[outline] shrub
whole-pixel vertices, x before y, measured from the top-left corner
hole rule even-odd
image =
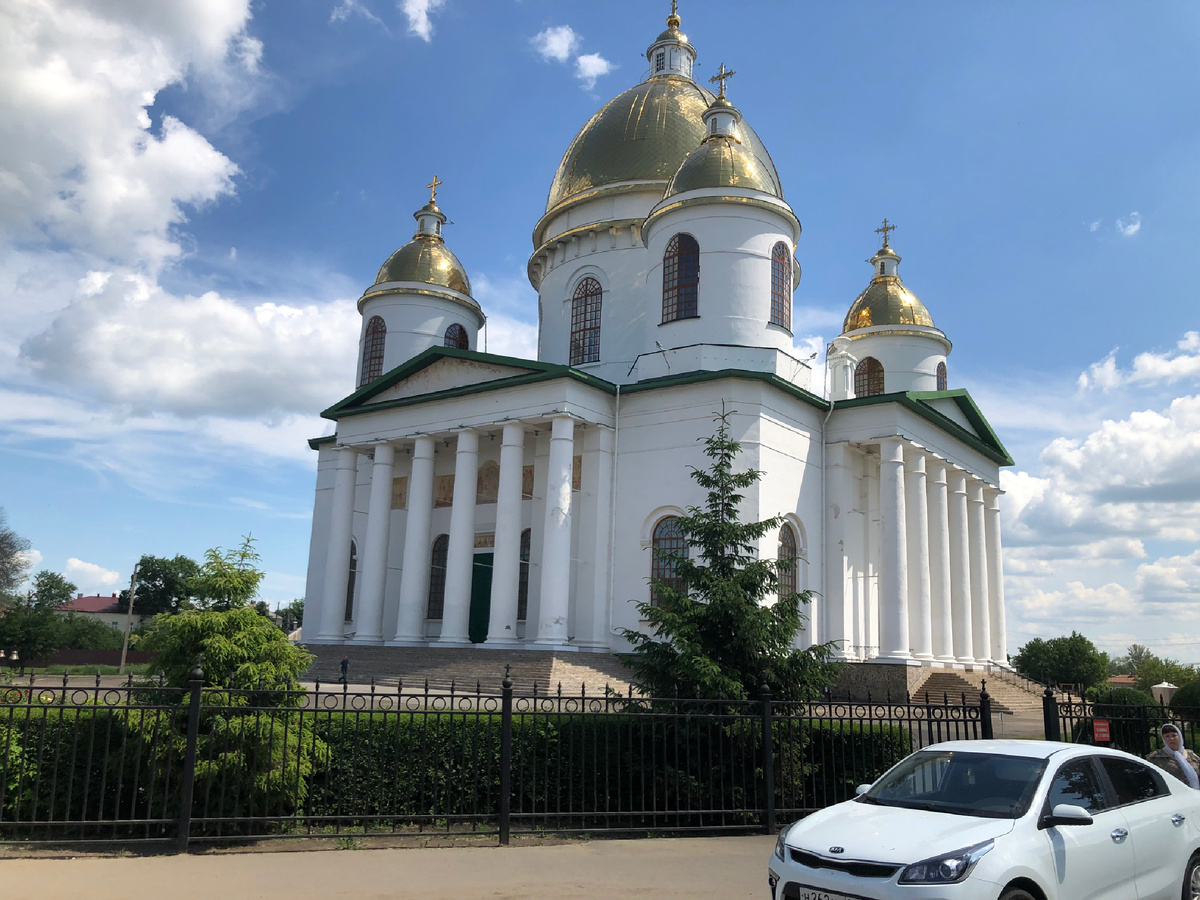
[[[1200,681],[1194,681],[1181,687],[1173,696],[1169,704],[1170,710],[1178,717],[1185,721],[1195,723],[1200,722]]]

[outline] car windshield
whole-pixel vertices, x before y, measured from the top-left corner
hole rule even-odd
[[[914,753],[886,773],[858,798],[860,802],[973,816],[999,818],[1017,818],[1027,811],[1046,764],[1044,759],[981,753],[928,750]]]

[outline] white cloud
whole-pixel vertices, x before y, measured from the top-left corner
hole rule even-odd
[[[36,549],[31,548],[18,554],[23,568],[27,575],[32,575],[43,559],[43,554]]]
[[[1089,223],[1088,228],[1090,232],[1096,232],[1100,227],[1102,223],[1102,220],[1095,220]]]
[[[64,573],[65,577],[77,585],[78,590],[86,594],[96,594],[107,588],[112,588],[117,585],[120,580],[120,575],[117,571],[108,570],[96,564],[83,561],[77,558],[71,557],[67,561]]]
[[[408,32],[427,42],[431,41],[433,33],[433,26],[430,15],[436,12],[445,4],[445,0],[401,0],[400,7],[408,22]]]
[[[589,90],[593,88],[598,78],[611,72],[615,68],[613,64],[597,53],[580,55],[576,59],[576,77],[582,81],[585,88]]]
[[[387,33],[389,30],[384,22],[359,0],[341,0],[331,12],[330,23],[345,21],[356,15],[377,26]]]
[[[1184,379],[1200,379],[1200,332],[1189,331],[1176,344],[1174,349],[1166,352],[1144,352],[1137,355],[1131,368],[1127,370],[1119,368],[1116,359],[1116,350],[1112,351],[1105,359],[1093,364],[1078,377],[1077,386],[1082,390],[1098,388],[1106,392],[1131,383],[1152,384],[1156,383],[1171,384]]]
[[[1142,223],[1142,219],[1139,212],[1135,211],[1129,214],[1128,218],[1118,218],[1116,221],[1116,228],[1119,233],[1126,237],[1132,237],[1138,233]]]
[[[580,41],[580,36],[569,26],[563,25],[548,28],[538,33],[531,41],[535,49],[539,53],[543,60],[564,63],[568,60]]]

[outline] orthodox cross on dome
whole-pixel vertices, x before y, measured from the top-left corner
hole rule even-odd
[[[669,28],[673,27],[678,28],[681,23],[677,8],[677,0],[672,0],[671,8],[671,12],[667,20],[667,24]]]
[[[429,201],[431,205],[435,203],[436,191],[437,187],[443,183],[435,174],[431,183],[427,184],[426,187],[429,188],[431,192]]]
[[[720,86],[718,97],[724,100],[725,96],[725,80],[737,73],[732,70],[726,70],[723,61],[716,75],[709,79],[710,83],[714,83],[719,82]]]
[[[890,226],[886,217],[884,218],[882,228],[875,229],[875,233],[883,233],[883,249],[887,249],[889,247],[888,242],[888,233],[898,227],[891,224]]]

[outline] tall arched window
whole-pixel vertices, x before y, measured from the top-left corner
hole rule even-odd
[[[938,364],[936,371],[936,389],[939,391],[944,391],[948,389],[947,368],[944,361]]]
[[[585,363],[596,362],[600,360],[600,339],[602,292],[600,283],[594,278],[589,277],[583,279],[576,288],[572,302],[570,348],[570,365],[574,366]]]
[[[344,621],[349,622],[353,620],[353,604],[356,581],[357,565],[357,551],[355,542],[352,539],[350,549],[350,556],[345,603]]]
[[[449,325],[444,335],[444,346],[446,347],[464,350],[469,349],[469,342],[467,333],[464,327],[457,323]]]
[[[790,524],[784,523],[781,528],[779,533],[777,557],[782,564],[779,571],[779,596],[796,592],[798,588],[797,566],[798,556],[795,532]]]
[[[871,396],[884,394],[884,369],[881,363],[873,357],[865,357],[858,364],[855,370],[855,395],[860,396]]]
[[[434,542],[432,550],[427,615],[427,619],[442,620],[444,603],[449,537],[446,533],[438,536]]]
[[[654,528],[652,539],[652,553],[651,578],[674,590],[680,590],[682,585],[677,575],[678,562],[670,554],[683,555],[686,551],[686,543],[679,526],[677,516],[661,519]],[[662,600],[657,583],[651,585],[651,604],[658,606]]]
[[[783,242],[777,242],[772,251],[772,275],[770,323],[781,326],[790,331],[791,327],[792,292],[791,261],[788,246]]]
[[[518,593],[518,603],[517,618],[519,622],[527,619],[529,583],[529,567],[531,540],[531,529],[526,529],[521,533],[520,544],[520,555]]]
[[[380,316],[373,316],[368,322],[364,343],[359,388],[383,374],[384,353],[386,338],[386,324]]]
[[[699,245],[691,235],[680,233],[671,238],[664,253],[663,268],[663,323],[698,316]]]

